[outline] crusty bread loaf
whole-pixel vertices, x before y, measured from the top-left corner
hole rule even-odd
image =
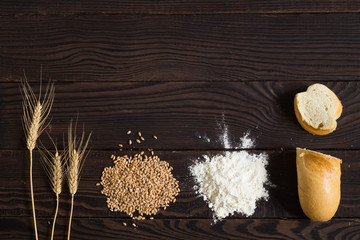
[[[337,158],[313,151],[299,148],[296,148],[296,155],[297,176],[298,186],[298,191],[301,207],[306,216],[315,221],[328,221],[333,217],[339,206],[341,191],[340,192],[341,160]]]
[[[295,113],[297,119],[302,127],[307,131],[315,135],[323,135],[328,134],[332,132],[336,129],[337,125],[336,121],[340,116],[342,112],[342,105],[336,94],[324,85],[316,83],[308,87],[307,91],[296,94],[294,101],[294,105]]]

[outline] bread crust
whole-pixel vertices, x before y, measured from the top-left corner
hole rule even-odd
[[[341,160],[337,158],[314,151],[298,148],[296,150],[296,160],[297,172],[298,190],[299,198],[301,207],[306,216],[315,221],[327,221],[331,219],[337,211],[340,202],[341,188],[340,190],[341,179],[340,181],[341,173]]]
[[[338,98],[335,93],[334,93],[329,89],[333,94],[336,99],[337,103],[338,103],[338,107],[335,113],[334,120],[334,122],[331,127],[332,128],[326,129],[315,128],[308,124],[303,118],[300,112],[298,107],[299,103],[298,97],[299,93],[295,95],[294,102],[294,107],[295,115],[298,121],[303,128],[310,133],[314,135],[324,135],[328,134],[332,132],[337,128],[337,124],[336,120],[340,117],[342,112],[342,107],[343,109],[341,102]]]

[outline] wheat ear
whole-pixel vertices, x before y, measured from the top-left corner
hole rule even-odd
[[[40,151],[41,155],[41,162],[49,179],[51,187],[53,191],[56,195],[56,208],[52,225],[51,240],[53,240],[54,233],[57,215],[58,214],[59,202],[59,196],[61,193],[62,189],[62,185],[64,177],[64,163],[62,154],[60,154],[56,146],[56,145],[50,136],[49,136],[54,146],[55,150],[55,154],[53,154],[44,147],[42,148],[46,151]]]
[[[23,99],[23,126],[26,138],[26,146],[29,151],[30,159],[30,170],[29,168],[30,176],[30,186],[33,218],[35,235],[35,239],[38,240],[37,226],[36,219],[33,186],[32,167],[33,169],[33,150],[36,146],[36,142],[38,138],[46,127],[45,121],[49,114],[52,107],[53,102],[54,98],[54,87],[53,83],[49,82],[46,89],[45,93],[43,97],[41,97],[42,76],[41,74],[40,81],[40,92],[38,98],[34,93],[27,80],[25,76],[21,83],[21,91]]]
[[[68,235],[67,239],[70,240],[71,224],[72,220],[74,200],[74,196],[77,192],[80,179],[80,173],[84,162],[86,158],[85,152],[89,142],[92,133],[89,134],[85,142],[85,134],[83,129],[81,137],[79,140],[76,136],[76,122],[75,124],[75,128],[73,132],[72,120],[71,122],[68,131],[67,163],[67,180],[69,187],[69,191],[71,195],[71,209],[70,213],[68,231]]]

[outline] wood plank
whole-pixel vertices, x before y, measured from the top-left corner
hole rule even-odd
[[[52,122],[47,130],[56,139],[61,140],[63,135],[66,131],[71,118],[76,118],[79,114],[79,124],[85,124],[88,131],[93,131],[93,136],[90,145],[93,149],[113,149],[119,143],[125,144],[125,148],[137,148],[138,144],[127,145],[129,137],[125,133],[130,130],[143,132],[146,139],[142,146],[158,150],[203,149],[225,149],[224,145],[220,140],[224,130],[224,125],[228,126],[229,138],[234,148],[239,144],[239,140],[245,132],[250,131],[252,137],[256,139],[256,149],[293,149],[300,146],[316,149],[360,149],[360,114],[359,110],[360,94],[360,82],[323,82],[338,95],[344,107],[343,113],[338,122],[338,129],[327,136],[314,136],[303,130],[297,121],[293,112],[293,98],[297,92],[304,91],[311,82],[290,81],[284,82],[274,81],[260,82],[233,82],[229,83],[217,82],[136,83],[132,82],[119,83],[111,82],[100,84],[91,82],[87,83],[56,83],[56,97],[51,115]],[[21,126],[22,109],[18,83],[0,83],[0,129],[5,129],[0,134],[0,149],[24,149],[24,135]],[[45,134],[42,138],[45,143],[50,142]],[[152,137],[153,133],[159,137],[157,142]],[[135,136],[130,137],[135,140]]]
[[[257,219],[236,219],[226,220],[218,224],[212,225],[210,220],[206,219],[191,219],[187,220],[183,219],[149,220],[138,222],[136,228],[127,226],[123,226],[124,219],[110,218],[74,218],[71,239],[137,239],[222,239],[311,239],[358,239],[360,228],[360,222],[356,219],[334,220],[327,222],[312,222],[308,220],[279,220]],[[0,219],[0,237],[3,239],[33,239],[31,224],[31,218],[16,217],[18,218],[4,218]],[[50,235],[48,221],[51,219],[41,219],[38,221],[39,239],[47,239]],[[55,239],[65,239],[67,227],[67,219],[60,218],[57,223],[56,230]],[[133,223],[125,220],[129,224]]]
[[[268,187],[270,197],[267,202],[262,200],[257,203],[257,208],[252,218],[305,218],[298,201],[296,177],[295,156],[295,150],[288,151],[253,151],[257,153],[263,152],[269,154],[269,164],[267,168],[270,182],[277,187]],[[175,178],[179,180],[180,193],[176,202],[170,205],[166,210],[160,210],[155,217],[159,219],[178,218],[203,218],[210,219],[212,214],[203,199],[195,194],[193,187],[195,183],[188,170],[195,160],[206,154],[213,156],[222,152],[216,151],[158,151],[157,153],[161,159],[167,161],[174,168],[173,173]],[[31,216],[31,205],[29,193],[28,172],[28,162],[24,151],[0,151],[0,158],[4,164],[0,171],[0,216],[7,217]],[[125,218],[125,214],[117,212],[110,212],[106,206],[106,198],[100,194],[101,186],[95,186],[100,179],[103,168],[114,165],[108,156],[121,153],[117,151],[92,151],[87,160],[82,173],[78,192],[75,197],[74,217],[106,217]],[[360,210],[358,206],[360,199],[360,177],[358,173],[360,169],[360,151],[321,151],[340,158],[343,160],[342,168],[341,185],[342,192],[340,205],[335,217],[342,218],[360,218]],[[34,186],[36,210],[39,217],[52,217],[55,206],[55,197],[49,186],[45,174],[37,159],[34,164]],[[66,217],[69,213],[70,202],[68,191],[65,186],[64,191],[60,196],[61,200],[59,212],[59,216]],[[229,218],[245,218],[240,213]],[[39,158],[36,154],[34,160]]]
[[[63,81],[236,81],[259,80],[327,80],[332,81],[360,79],[360,15],[353,14],[220,14],[218,15],[125,15],[95,16],[91,15],[77,16],[78,15],[0,17],[0,81],[17,81],[23,74],[23,68],[31,79],[38,77],[39,69],[42,64],[45,73],[52,78]]]
[[[175,1],[165,0],[156,1],[124,0],[119,1],[109,0],[104,5],[102,2],[87,0],[79,0],[73,1],[67,0],[59,2],[54,2],[42,0],[34,0],[30,1],[18,0],[8,1],[10,0],[0,1],[1,14],[81,14],[93,14],[97,13],[102,14],[202,14],[245,13],[293,13],[336,12],[359,12],[360,6],[359,1],[341,0],[334,1],[316,0],[295,0],[291,1],[279,0],[268,1],[260,0],[244,0],[240,1],[228,0],[223,1],[209,0],[196,0],[192,1],[188,0]]]

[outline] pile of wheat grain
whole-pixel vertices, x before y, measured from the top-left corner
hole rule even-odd
[[[160,160],[158,156],[149,156],[141,154],[135,154],[133,157],[125,156],[113,158],[115,166],[104,168],[100,183],[103,187],[102,193],[107,197],[107,205],[111,211],[119,211],[124,212],[134,219],[145,219],[144,215],[149,215],[156,214],[159,208],[163,207],[165,210],[169,203],[177,201],[175,198],[179,192],[178,182],[171,173],[172,169],[168,162]]]

